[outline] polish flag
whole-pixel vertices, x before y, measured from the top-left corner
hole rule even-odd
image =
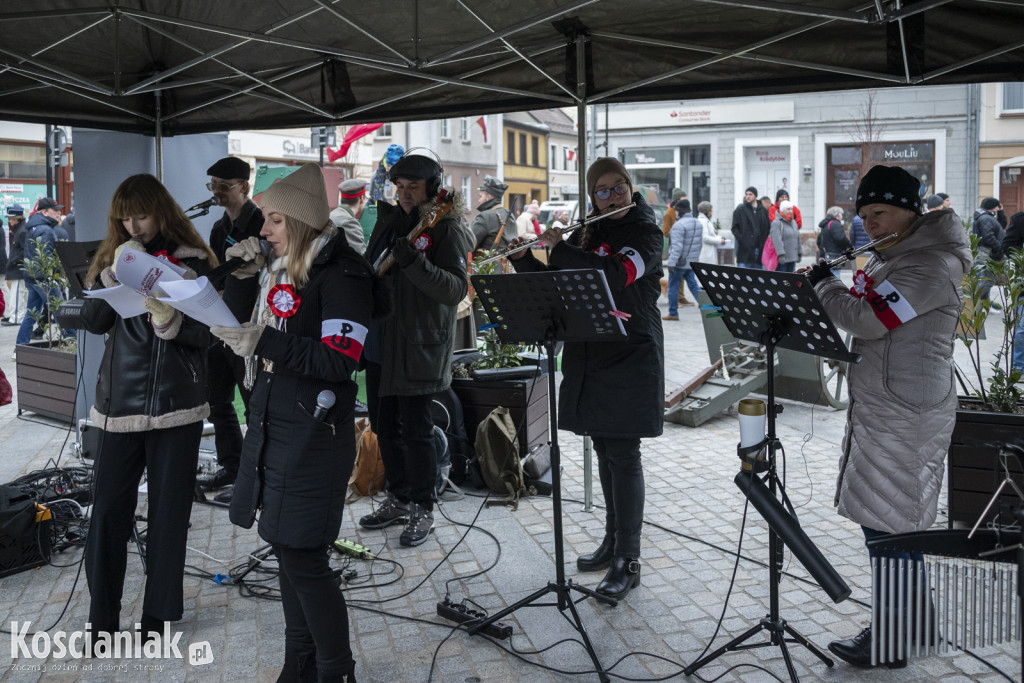
[[[572,162],[576,160],[577,153],[577,149],[571,149],[567,151],[568,161]]]
[[[483,140],[485,144],[488,142],[488,125],[486,116],[481,116],[474,122],[481,127],[483,136]]]
[[[345,157],[354,141],[382,127],[385,123],[376,123],[372,124],[359,124],[349,129],[345,135],[337,152],[328,147],[326,149],[328,161],[332,163],[341,158]]]

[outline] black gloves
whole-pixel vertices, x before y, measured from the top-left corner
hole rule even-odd
[[[411,245],[405,237],[399,237],[395,242],[393,248],[393,255],[398,265],[403,268],[407,267],[415,261],[419,252]]]
[[[831,270],[827,265],[825,261],[822,260],[811,267],[806,273],[807,278],[812,286],[814,286],[819,282],[828,277],[835,277]]]

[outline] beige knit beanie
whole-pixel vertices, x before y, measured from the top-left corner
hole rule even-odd
[[[259,203],[262,208],[276,211],[308,225],[320,233],[330,222],[330,212],[324,179],[317,164],[307,162],[294,172],[270,186],[260,197]]]
[[[613,157],[600,157],[594,161],[587,171],[586,178],[588,190],[592,203],[594,199],[593,195],[595,183],[604,175],[611,172],[619,173],[632,186],[632,179],[624,165],[617,159]]]

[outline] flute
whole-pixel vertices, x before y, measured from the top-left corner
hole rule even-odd
[[[899,237],[898,233],[893,233],[877,239],[856,249],[849,249],[842,255],[830,261],[826,262],[826,267],[832,269],[840,266],[853,259],[858,255],[864,252],[884,246],[893,241]]]
[[[534,238],[513,247],[508,247],[492,254],[485,258],[474,262],[476,266],[481,266],[506,257],[532,247],[544,241],[542,236],[538,236]],[[591,223],[628,210],[636,206],[634,202],[604,214],[595,215],[559,229],[560,233],[564,235],[579,228]]]

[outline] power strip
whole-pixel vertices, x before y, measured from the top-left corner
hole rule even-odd
[[[485,614],[474,610],[463,604],[454,603],[447,599],[437,602],[437,614],[441,617],[460,624],[473,621],[481,621],[486,618]],[[486,625],[480,632],[491,637],[502,640],[511,638],[513,627],[500,621]]]

